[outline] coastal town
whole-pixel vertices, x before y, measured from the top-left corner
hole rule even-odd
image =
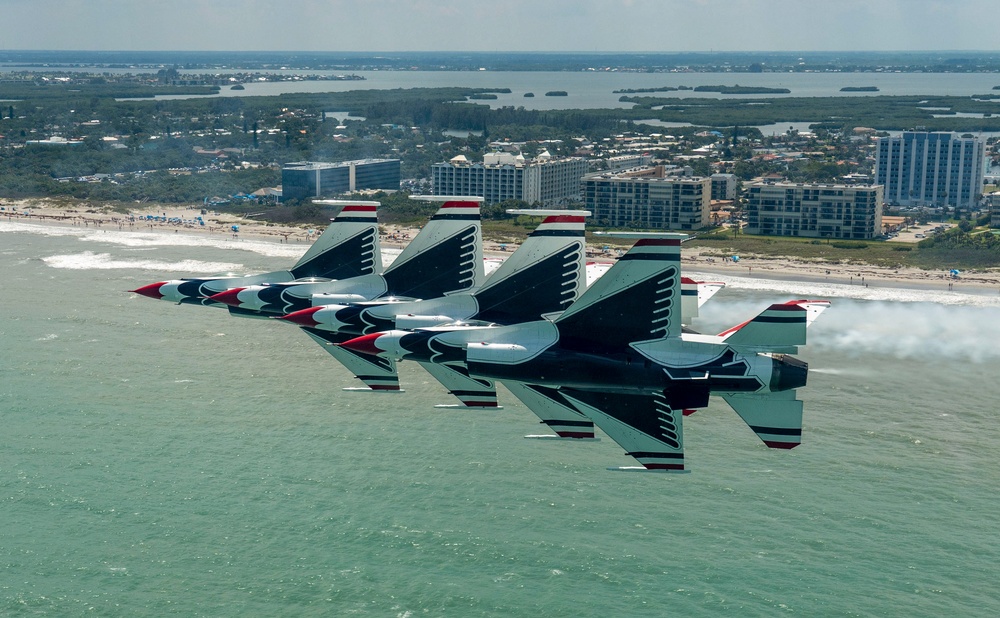
[[[178,212],[143,221],[146,226],[216,232],[240,224],[244,232],[284,226],[276,237],[303,241],[332,214],[313,200],[350,196],[381,199],[386,223],[398,230],[420,225],[421,211],[405,198],[411,195],[471,195],[483,198],[487,237],[498,247],[517,245],[525,232],[511,227],[505,209],[532,206],[587,209],[589,229],[676,230],[698,238],[691,246],[711,259],[741,254],[745,260],[781,257],[831,271],[861,263],[888,269],[978,272],[1000,267],[1000,247],[992,230],[1000,226],[998,133],[983,133],[998,105],[986,94],[915,101],[889,96],[837,98],[856,118],[835,123],[818,101],[811,104],[817,121],[759,124],[761,117],[737,111],[728,125],[668,122],[671,107],[690,106],[692,99],[659,98],[686,90],[721,98],[696,98],[703,110],[729,109],[738,96],[764,97],[745,101],[777,107],[790,103],[782,89],[740,87],[735,73],[731,85],[626,89],[620,95],[633,109],[539,110],[484,105],[511,89],[412,89],[383,96],[367,90],[263,97],[201,97],[189,88],[220,88],[257,82],[364,79],[355,73],[272,72],[232,68],[213,74],[202,69],[104,72],[37,66],[5,74],[0,91],[9,102],[0,111],[0,206],[8,216],[54,216],[51,209],[95,213],[126,226],[151,213]],[[615,257],[613,244],[594,244],[592,256]],[[875,86],[843,88],[851,93],[877,94]],[[210,226],[201,217],[210,211],[219,215]],[[889,108],[899,117],[889,122],[881,115]],[[123,99],[121,88],[143,90]],[[968,130],[945,130],[960,121]],[[162,99],[161,93],[178,93],[179,99]]]

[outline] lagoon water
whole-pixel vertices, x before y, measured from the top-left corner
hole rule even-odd
[[[285,268],[305,246],[35,225],[2,221],[0,225],[0,416],[0,615],[201,616],[355,615],[360,616],[939,616],[1000,614],[996,581],[1000,544],[999,465],[1000,295],[901,289],[736,278],[706,306],[696,326],[712,332],[751,316],[772,301],[805,296],[832,299],[835,305],[815,323],[802,357],[810,362],[804,440],[793,452],[767,450],[724,403],[716,402],[685,421],[689,475],[623,474],[604,469],[633,463],[612,440],[576,445],[522,439],[540,430],[534,416],[502,392],[503,411],[476,412],[433,408],[449,397],[416,368],[402,367],[405,395],[342,392],[354,382],[324,351],[283,322],[233,319],[223,310],[171,305],[124,292],[142,284],[188,274]]]
[[[538,110],[608,108],[631,108],[633,104],[620,102],[615,90],[666,87],[696,87],[702,85],[734,85],[785,88],[792,92],[784,95],[721,95],[715,92],[699,92],[684,90],[636,94],[631,96],[679,98],[751,98],[903,95],[908,96],[969,96],[996,93],[992,87],[1000,85],[1000,78],[994,73],[898,73],[877,72],[857,73],[685,73],[647,73],[596,71],[573,72],[519,71],[355,71],[365,81],[291,81],[246,83],[243,90],[222,89],[215,97],[273,96],[286,93],[314,93],[370,90],[448,87],[479,88],[509,88],[511,93],[497,93],[497,99],[474,101],[492,107],[512,106]],[[335,71],[288,71],[272,71],[290,76],[314,74],[335,75]],[[877,86],[879,92],[841,92],[840,88],[847,87]],[[199,98],[206,95],[159,95],[158,100]],[[567,96],[544,96],[547,91],[565,91]],[[529,91],[534,97],[524,97]]]

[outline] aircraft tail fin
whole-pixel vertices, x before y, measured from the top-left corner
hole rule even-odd
[[[795,390],[766,394],[723,394],[723,398],[769,448],[792,449],[801,443],[803,412],[803,403],[795,398]]]
[[[384,272],[388,295],[420,299],[435,298],[456,292],[469,290],[482,284],[484,278],[483,251],[480,205],[484,198],[476,197],[415,196],[424,201],[442,201],[443,203],[436,213],[410,243]]]
[[[621,351],[630,343],[680,336],[681,330],[681,300],[680,246],[685,234],[646,234],[574,303],[554,321],[559,331],[561,345],[569,349],[595,353],[608,353]]]
[[[489,277],[484,286],[473,293],[478,309],[476,319],[505,324],[510,324],[540,319],[545,315],[563,311],[580,295],[586,284],[584,233],[584,218],[591,213],[584,211],[516,210],[512,214],[540,214],[546,216],[542,222],[516,251]]]
[[[830,305],[829,301],[797,300],[772,305],[752,319],[718,334],[726,343],[735,347],[751,348],[760,351],[787,353],[797,353],[797,346],[806,344],[806,328]]]
[[[342,210],[290,271],[295,279],[318,277],[333,279],[344,279],[367,274],[379,274],[383,268],[379,241],[377,217],[378,202],[363,201],[323,200],[316,203],[329,204],[343,204]]]

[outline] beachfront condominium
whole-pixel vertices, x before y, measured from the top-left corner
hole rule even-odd
[[[284,164],[282,171],[282,201],[335,196],[363,190],[399,190],[401,173],[399,159],[366,159],[336,163],[303,161]]]
[[[711,176],[711,199],[714,201],[731,201],[736,200],[738,180],[734,174],[720,173],[716,173]]]
[[[805,184],[759,182],[748,185],[746,209],[747,217],[746,233],[752,234],[840,239],[871,239],[881,234],[882,223],[883,189],[881,185]]]
[[[586,159],[576,157],[556,158],[545,152],[530,160],[519,154],[496,152],[486,154],[482,162],[470,162],[464,155],[460,155],[447,162],[434,164],[432,168],[432,183],[434,195],[466,195],[483,197],[486,203],[499,203],[510,199],[547,205],[557,205],[580,199],[580,180],[588,170],[588,163]]]
[[[618,173],[606,172],[587,175],[581,181],[586,209],[593,211],[594,220],[600,225],[653,229],[696,230],[708,226],[710,221],[711,180],[706,177],[688,177],[668,174],[663,166],[658,166]]]
[[[954,207],[960,210],[973,210],[977,205],[983,188],[985,149],[984,141],[975,137],[964,138],[955,133],[935,132],[903,132],[899,137],[882,137],[876,139],[875,183],[885,186],[884,195],[887,203],[905,207]]]

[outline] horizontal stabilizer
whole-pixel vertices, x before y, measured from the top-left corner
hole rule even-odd
[[[724,394],[723,398],[737,413],[769,448],[791,449],[800,444],[803,418],[803,403],[795,398],[795,390],[769,394]]]
[[[793,353],[797,351],[797,346],[806,344],[806,328],[830,305],[829,301],[796,300],[772,305],[752,319],[725,331],[719,335],[727,344],[734,346],[750,347],[761,351],[784,352]]]
[[[687,277],[681,277],[681,308],[682,324],[687,325],[692,324],[693,319],[698,317],[700,307],[726,285],[720,282],[700,282]]]

